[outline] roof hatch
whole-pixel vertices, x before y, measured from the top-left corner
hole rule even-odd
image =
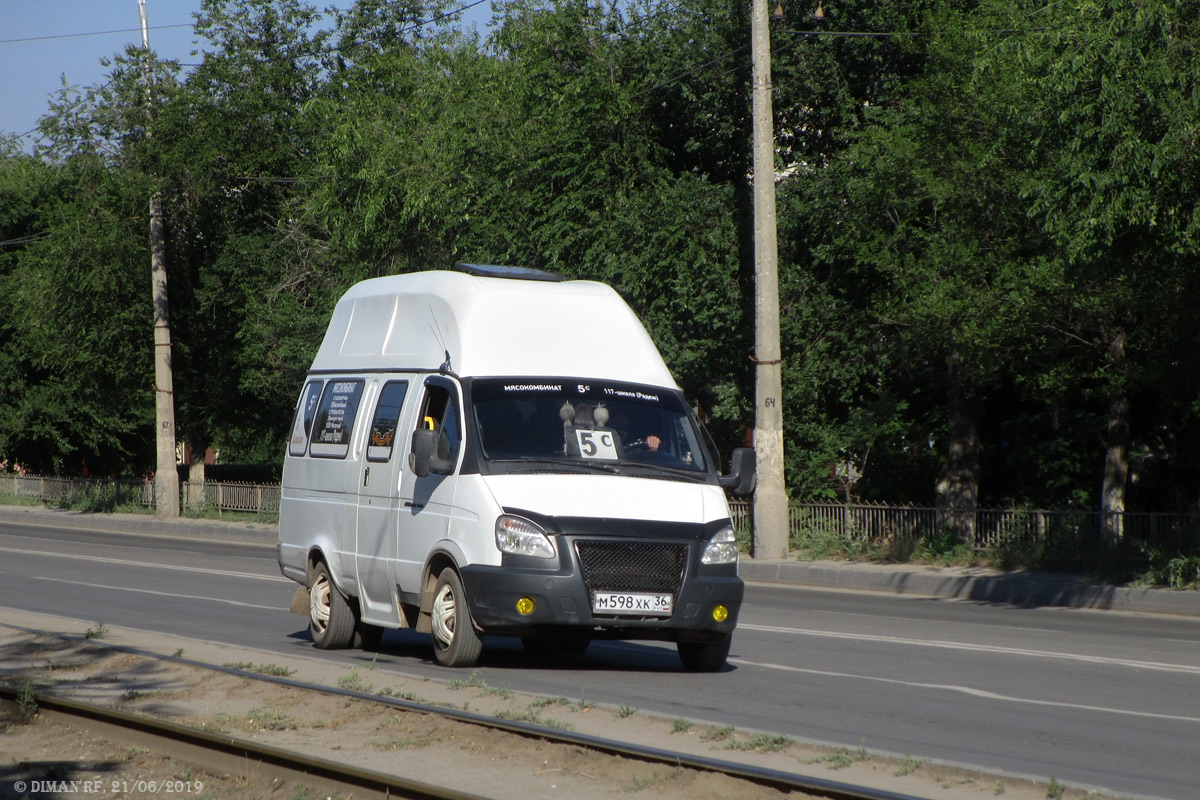
[[[485,277],[554,282],[561,282],[567,279],[562,275],[532,268],[497,265],[486,265],[457,262],[454,270],[481,277]]]

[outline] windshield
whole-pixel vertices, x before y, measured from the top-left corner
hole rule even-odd
[[[491,463],[531,461],[554,462],[579,468],[638,474],[654,471],[691,474],[699,478],[708,472],[707,453],[691,413],[677,391],[631,384],[577,379],[476,379],[471,386],[471,401],[483,458]]]

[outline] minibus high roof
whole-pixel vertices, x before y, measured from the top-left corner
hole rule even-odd
[[[311,368],[313,372],[417,371],[445,369],[458,376],[569,377],[609,380],[678,388],[647,332],[623,299],[610,287],[599,282],[523,277],[510,271],[505,277],[488,277],[460,269],[456,271],[430,271],[372,279],[355,284],[340,299]]]

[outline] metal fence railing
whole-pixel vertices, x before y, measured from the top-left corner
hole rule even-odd
[[[879,544],[935,536],[950,530],[976,549],[1053,544],[1074,549],[1105,541],[1111,531],[1118,531],[1123,538],[1173,549],[1187,542],[1200,540],[1200,515],[1197,511],[1173,512],[1125,512],[1118,514],[1079,510],[987,509],[946,511],[930,507],[917,507],[862,503],[791,503],[790,508],[790,537],[819,536]],[[733,501],[731,508],[735,529],[746,534],[753,528],[753,511],[750,502]]]
[[[275,514],[279,511],[281,488],[278,484],[259,484],[216,482],[195,483],[185,482],[181,485],[182,501],[183,507],[205,507],[223,511]]]
[[[27,475],[0,474],[0,496],[24,498],[66,505],[88,504],[103,507],[113,507],[133,505],[150,508],[155,506],[154,480],[138,480],[63,478]],[[278,513],[281,490],[279,484],[266,484],[215,482],[194,483],[182,481],[180,489],[182,507],[226,512],[240,512],[270,515]]]
[[[0,474],[0,496],[32,499],[50,503],[74,504],[86,497],[104,496],[112,499],[117,504],[150,506],[154,504],[153,482],[137,480],[63,478],[28,475]]]
[[[1200,514],[1195,510],[1180,512],[1127,512],[1116,514],[1079,510],[982,509],[971,511],[949,511],[928,507],[902,506],[868,503],[790,503],[789,532],[792,541],[817,536],[881,545],[937,535],[950,530],[976,549],[1051,545],[1078,551],[1106,540],[1114,530],[1127,540],[1147,543],[1163,551],[1177,551],[1200,540]],[[154,480],[81,479],[8,474],[0,474],[0,495],[68,505],[87,504],[98,507],[133,505],[154,507]],[[279,512],[281,488],[279,484],[215,482],[181,483],[182,508],[273,515]],[[748,537],[753,528],[753,507],[749,501],[732,501],[730,505],[735,530]]]

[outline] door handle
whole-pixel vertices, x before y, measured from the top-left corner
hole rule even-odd
[[[406,501],[404,504],[404,508],[412,508],[418,510],[423,509],[426,505],[423,503],[414,503],[410,501]]]
[[[363,486],[367,487],[369,483],[369,479],[370,467],[368,466],[364,470]]]

